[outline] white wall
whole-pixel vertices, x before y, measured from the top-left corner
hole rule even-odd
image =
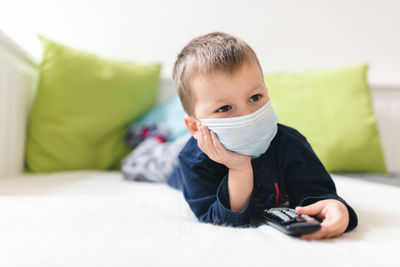
[[[182,47],[193,37],[216,30],[225,31],[242,38],[252,46],[258,55],[265,72],[284,71],[298,71],[323,68],[327,69],[361,63],[370,63],[369,80],[375,83],[400,84],[400,1],[390,0],[337,0],[333,1],[317,0],[302,1],[298,0],[263,0],[219,0],[186,1],[182,0],[133,1],[115,0],[81,1],[75,0],[62,1],[40,0],[16,0],[10,1],[0,0],[0,29],[13,39],[38,60],[41,56],[41,47],[37,37],[38,33],[67,45],[92,51],[102,56],[145,63],[163,62],[163,76],[170,77],[175,57]]]

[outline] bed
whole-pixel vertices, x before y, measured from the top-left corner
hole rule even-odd
[[[313,265],[332,266],[400,266],[400,260],[397,253],[400,248],[400,205],[400,149],[398,139],[400,135],[400,87],[395,85],[372,85],[373,101],[386,158],[391,175],[383,176],[372,174],[332,174],[338,192],[357,212],[359,222],[357,228],[334,239],[313,241],[307,241],[285,235],[266,225],[248,228],[236,228],[207,224],[198,222],[180,192],[164,184],[156,183],[125,181],[119,171],[102,171],[88,170],[39,174],[22,174],[24,142],[27,122],[37,75],[37,65],[31,58],[6,36],[1,33],[0,52],[3,60],[0,65],[2,84],[0,88],[1,111],[0,124],[0,178],[0,266],[250,266],[254,265],[307,266]],[[172,88],[169,80],[163,82],[161,94],[165,94]]]

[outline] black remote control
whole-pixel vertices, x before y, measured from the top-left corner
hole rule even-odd
[[[263,222],[289,235],[294,236],[298,236],[316,231],[320,229],[320,224],[322,221],[322,219],[316,216],[312,216],[301,214],[296,213],[295,209],[287,208],[271,208],[269,209],[265,209],[261,214],[261,218]]]

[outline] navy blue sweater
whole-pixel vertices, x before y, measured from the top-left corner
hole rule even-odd
[[[222,225],[241,226],[249,226],[251,217],[268,208],[280,206],[287,201],[290,208],[308,205],[324,199],[336,199],[345,204],[349,213],[349,223],[345,233],[357,227],[358,220],[355,211],[337,194],[335,185],[330,175],[322,164],[305,137],[293,128],[278,123],[278,130],[267,151],[259,157],[252,160],[254,186],[249,200],[243,211],[231,211],[228,189],[228,168],[224,165],[211,160],[198,146],[195,138],[191,137],[182,150],[179,155],[177,164],[168,180],[168,185],[182,191],[185,199],[199,221]]]

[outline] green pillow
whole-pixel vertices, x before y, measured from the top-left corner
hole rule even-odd
[[[313,71],[292,74],[284,73],[269,74],[264,76],[265,83],[272,103],[280,123],[294,128],[304,135],[325,167],[330,172],[365,172],[388,173],[386,166],[370,95],[370,89],[366,80],[368,65],[360,65],[332,71]]]
[[[120,169],[122,159],[132,150],[125,144],[124,136],[131,122],[142,115],[155,105],[160,77],[161,64],[140,65],[132,63],[103,59],[95,55],[67,47],[40,36],[43,46],[43,57],[40,67],[39,83],[33,106],[29,124],[26,151],[25,171],[32,172],[47,172],[84,169],[96,169],[111,170]]]

